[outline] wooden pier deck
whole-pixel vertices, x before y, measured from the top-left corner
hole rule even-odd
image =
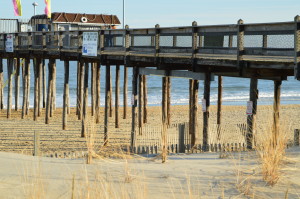
[[[219,93],[222,92],[222,76],[251,78],[250,93],[250,100],[253,104],[253,114],[248,116],[248,132],[246,136],[248,148],[252,148],[253,142],[252,133],[254,129],[257,99],[258,98],[257,81],[261,79],[274,80],[274,126],[278,128],[281,80],[286,80],[288,76],[293,76],[300,81],[300,19],[297,15],[293,22],[246,24],[240,19],[237,24],[204,26],[198,26],[196,22],[192,22],[192,26],[163,28],[158,25],[153,28],[131,29],[126,25],[126,29],[91,31],[82,31],[28,32],[5,34],[0,34],[0,73],[4,73],[2,59],[10,60],[8,68],[12,68],[13,58],[26,60],[24,76],[27,80],[31,77],[26,70],[30,65],[30,59],[35,59],[35,99],[40,100],[41,70],[41,61],[49,58],[49,70],[48,95],[46,110],[46,121],[52,114],[55,96],[55,91],[51,90],[55,76],[55,59],[65,61],[65,88],[64,95],[63,128],[67,126],[69,69],[69,61],[78,61],[78,86],[77,90],[78,96],[78,118],[83,120],[82,131],[84,137],[84,124],[87,102],[88,74],[90,62],[92,69],[92,83],[94,104],[92,110],[97,114],[97,99],[100,95],[97,90],[98,80],[95,74],[100,65],[106,65],[106,94],[104,126],[108,126],[106,119],[110,113],[111,99],[110,66],[114,65],[134,68],[133,73],[133,83],[132,128],[131,146],[134,146],[135,137],[143,122],[136,125],[137,121],[136,114],[140,121],[146,109],[144,101],[147,97],[141,88],[146,86],[144,75],[163,75],[163,106],[162,123],[163,127],[168,127],[170,87],[168,78],[175,74],[180,77],[190,78],[190,124],[191,134],[197,131],[198,89],[199,80],[204,80],[205,87],[204,94],[206,105],[203,117],[203,146],[205,147],[209,129],[210,83],[212,76],[218,76],[219,86]],[[97,33],[97,52],[95,56],[87,56],[83,55],[84,32],[92,32]],[[7,52],[7,36],[13,37],[13,52]],[[9,117],[11,106],[11,80],[9,80],[8,109],[7,117]],[[26,114],[28,96],[24,95],[23,104],[23,115]],[[39,107],[39,101],[36,101],[34,118],[38,117],[40,112]],[[108,129],[104,129],[104,139],[107,139]],[[221,106],[219,106],[218,117],[221,117]],[[221,94],[219,94],[218,104],[221,104]],[[117,125],[119,116],[116,116],[116,127]],[[116,88],[119,83],[116,79]],[[125,111],[128,104],[125,102]],[[152,67],[149,71],[147,67]],[[192,139],[192,144],[196,141]]]

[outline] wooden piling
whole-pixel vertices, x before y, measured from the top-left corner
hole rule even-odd
[[[138,104],[138,117],[139,135],[142,135],[143,125],[143,103],[144,105],[143,98],[143,82],[142,78],[143,79],[142,75],[139,75],[138,79],[139,83],[139,87]]]
[[[84,80],[85,76],[84,72],[85,74],[84,63],[82,59],[79,64],[80,64],[80,72],[78,73],[80,73],[79,77],[80,75],[79,86],[79,98],[78,107],[79,111],[78,116],[78,120],[82,120],[83,112],[84,93]]]
[[[53,68],[53,91],[52,96],[53,94],[53,98],[52,109],[51,107],[53,113],[56,109],[56,72],[57,74],[56,63]],[[52,114],[51,115],[52,117]]]
[[[143,110],[143,123],[147,123],[147,118],[148,114],[147,105],[148,100],[147,99],[147,79],[146,75],[143,75],[143,98],[144,96],[143,103],[144,101]]]
[[[20,58],[16,58],[15,65],[16,63],[15,68],[16,68],[15,71],[16,69],[15,78],[15,111],[18,111],[19,103],[19,96],[20,80]]]
[[[255,132],[256,128],[256,118],[257,106],[258,92],[257,88],[258,84],[258,79],[256,78],[251,78],[250,85],[250,102],[251,100],[253,105],[252,110],[252,114],[247,116],[247,130],[246,137],[247,149],[251,150],[253,147],[253,135]]]
[[[41,65],[40,60],[41,59],[34,59],[34,107],[33,120],[36,121],[39,114],[38,111],[39,113],[39,83],[40,83],[39,79],[40,75],[39,77],[40,63]]]
[[[109,103],[109,117],[112,117],[113,113],[112,100],[113,102],[112,95],[112,80],[110,76],[110,87],[109,85],[110,91],[109,89],[110,95],[110,96],[109,100],[110,98]]]
[[[89,68],[89,64],[86,60],[85,62],[85,66],[84,81],[84,90],[83,105],[82,122],[81,138],[82,137],[86,137],[87,127],[87,118],[88,104],[88,84]]]
[[[101,76],[101,67],[100,62],[97,62],[96,65],[96,123],[99,124],[100,122],[100,105],[101,89],[101,84],[100,80]]]
[[[53,59],[52,70],[51,69],[52,73],[51,75],[52,77],[52,83],[51,96],[50,111],[50,117],[54,116],[53,115],[53,113],[55,109],[55,105],[56,99],[55,100],[56,93],[56,89],[55,91],[56,85],[56,61],[57,60]]]
[[[30,63],[30,59],[27,61],[29,62],[27,66],[27,80],[26,95],[26,115],[30,114],[29,113],[30,103],[30,91],[31,87],[30,86],[31,76]]]
[[[132,85],[132,120],[131,137],[131,152],[134,152],[135,145],[136,139],[136,119],[137,115],[136,110],[137,112],[137,108],[138,96],[137,98],[138,90],[138,75],[139,71],[138,67],[134,66],[133,68]]]
[[[64,76],[64,86],[63,103],[63,116],[62,129],[65,130],[67,129],[67,117],[68,109],[69,103],[68,105],[69,91],[69,60],[65,60],[64,63],[64,67],[65,71]]]
[[[10,118],[11,116],[12,99],[12,80],[13,66],[14,60],[13,58],[9,58],[7,62],[8,62],[7,64],[8,84],[8,89],[7,106],[7,118]]]
[[[197,138],[198,126],[198,99],[199,81],[197,80],[193,80],[192,83],[193,84],[192,89],[193,87],[192,96],[192,126],[191,143],[191,147],[194,148],[196,143]]]
[[[211,73],[207,72],[206,74],[205,72],[204,90],[204,99],[206,103],[205,102],[206,109],[204,113],[203,111],[203,150],[206,151],[208,150],[209,130],[209,116],[210,98],[210,91],[211,77]]]
[[[47,90],[46,85],[46,70],[45,59],[43,59],[42,64],[42,82],[43,82],[42,86],[43,94],[42,107],[45,108],[46,108],[46,98],[47,98],[46,94]]]
[[[2,111],[3,107],[3,83],[4,85],[3,79],[4,81],[3,74],[3,58],[0,58],[0,108]]]
[[[43,60],[41,59],[37,59],[39,60],[38,63],[38,68],[39,66],[38,73],[38,82],[39,80],[38,85],[38,117],[42,116],[41,115],[41,106],[42,102],[43,88],[43,76],[42,78],[43,70]]]
[[[25,64],[23,70],[24,75],[23,78],[23,96],[22,113],[21,117],[23,120],[26,114],[27,106],[27,90],[28,82],[27,84],[28,78],[28,72],[30,65],[30,60],[29,58],[25,58]]]
[[[276,81],[275,79],[274,84],[274,96],[273,113],[273,125],[274,141],[274,147],[277,144],[278,140],[278,136],[280,128],[279,111],[280,113],[280,103],[281,87],[282,81]]]
[[[119,128],[119,89],[120,73],[120,66],[118,65],[116,65],[116,71],[115,88],[115,128]]]
[[[166,77],[167,89],[166,87],[167,91],[166,89],[167,93],[166,94],[167,106],[167,126],[170,126],[171,124],[171,79],[170,77]]]
[[[100,123],[100,105],[101,89],[101,67],[100,62],[97,62],[96,69],[96,122],[97,124]]]
[[[51,103],[53,102],[52,99],[53,80],[53,76],[52,78],[53,72],[52,74],[53,67],[55,63],[55,60],[53,59],[49,59],[48,68],[48,85],[47,96],[46,107],[45,120],[45,124],[49,124],[50,122],[50,115]]]
[[[96,78],[96,63],[93,63],[92,61],[91,66],[91,116],[94,116],[95,114],[95,106],[96,102],[94,101],[96,101],[95,92],[96,94],[95,90],[96,86],[95,88]]]
[[[128,81],[127,76],[128,78],[128,69],[124,64],[124,78],[123,93],[123,119],[126,119],[127,117],[127,95]]]
[[[108,120],[110,109],[111,93],[111,79],[110,64],[106,64],[106,73],[105,90],[105,107],[104,124],[104,145],[107,145],[108,143],[108,130],[109,122]]]
[[[223,84],[223,80],[222,76],[218,76],[218,95],[217,110],[217,120],[218,128],[219,128],[220,123],[221,125],[222,108],[222,100]]]
[[[167,87],[168,82],[167,77],[163,77],[162,80],[162,135],[162,163],[165,163],[167,158],[167,115]]]
[[[191,135],[193,132],[193,113],[192,115],[193,111],[193,89],[194,91],[193,87],[194,85],[193,81],[195,80],[190,79],[189,82],[189,134]]]
[[[79,106],[80,100],[80,61],[78,61],[77,64],[77,75],[76,90],[76,115],[78,116],[80,112],[80,104]]]

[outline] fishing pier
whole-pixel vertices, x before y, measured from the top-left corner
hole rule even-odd
[[[210,85],[216,76],[218,83],[218,100],[217,123],[221,125],[222,109],[222,76],[251,78],[249,97],[251,104],[251,113],[247,117],[247,149],[253,149],[253,135],[256,119],[258,92],[257,86],[260,79],[266,79],[274,82],[274,110],[273,117],[275,132],[279,129],[280,93],[282,81],[293,75],[300,81],[300,17],[296,16],[294,21],[288,22],[247,24],[240,20],[236,24],[200,26],[194,21],[191,26],[163,28],[157,25],[153,28],[130,29],[127,25],[125,29],[105,29],[94,31],[89,30],[69,31],[48,31],[9,33],[0,34],[0,90],[3,91],[3,59],[7,60],[8,81],[7,108],[7,118],[10,118],[12,106],[13,73],[15,77],[15,108],[18,109],[19,87],[21,68],[23,80],[23,96],[20,117],[24,118],[28,113],[29,108],[30,78],[34,78],[34,121],[41,117],[41,108],[46,108],[45,120],[46,124],[50,123],[56,107],[56,60],[64,61],[64,85],[62,125],[63,130],[68,128],[68,114],[70,110],[69,97],[69,79],[77,78],[77,116],[82,122],[81,136],[86,137],[86,121],[88,106],[88,88],[91,86],[91,114],[96,117],[96,123],[104,123],[104,146],[109,140],[109,131],[108,127],[109,117],[112,113],[112,92],[111,67],[116,67],[115,92],[115,127],[118,128],[122,111],[125,120],[128,109],[127,105],[128,67],[133,67],[131,110],[132,116],[131,139],[131,147],[135,148],[135,141],[144,123],[147,123],[147,75],[162,75],[162,151],[167,152],[167,129],[170,124],[170,77],[180,77],[190,79],[189,111],[189,127],[192,147],[196,142],[196,133],[199,129],[198,118],[198,103],[199,81],[204,80],[204,97],[202,101],[203,119],[203,151],[208,150],[210,101]],[[105,94],[105,107],[104,115],[100,115],[100,67],[106,67]],[[85,42],[86,32],[95,36],[96,46],[96,54],[85,54]],[[123,107],[119,108],[120,74],[120,66],[124,66],[123,99]],[[78,61],[77,77],[69,77],[69,61]],[[45,60],[48,60],[48,83],[45,82]],[[2,110],[4,101],[3,92],[0,92],[0,101]],[[30,74],[30,63],[33,59],[34,74]],[[289,42],[293,43],[291,46],[285,45]],[[88,85],[89,79],[92,84]]]

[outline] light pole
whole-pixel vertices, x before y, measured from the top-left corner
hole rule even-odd
[[[36,8],[38,5],[39,4],[35,2],[33,3],[32,4],[34,8],[34,17],[36,14]]]
[[[125,27],[125,0],[123,0],[123,30]]]

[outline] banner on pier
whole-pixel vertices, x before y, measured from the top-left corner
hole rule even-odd
[[[83,56],[97,56],[98,42],[98,32],[84,32],[83,35],[82,53]]]
[[[22,11],[21,0],[12,0],[14,8],[14,15],[17,16],[22,16]]]
[[[13,47],[14,41],[14,39],[12,34],[8,34],[7,36],[6,34],[5,47],[5,51],[8,52],[13,52],[14,50],[14,45]]]
[[[45,0],[45,4],[46,4],[45,10],[44,10],[47,17],[47,18],[51,18],[51,0]]]

